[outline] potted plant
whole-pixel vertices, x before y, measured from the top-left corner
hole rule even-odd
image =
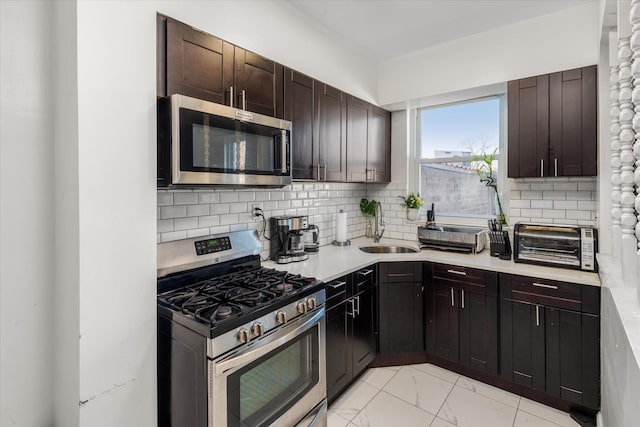
[[[366,237],[373,237],[373,225],[372,221],[375,216],[376,206],[377,202],[374,200],[368,200],[364,198],[360,200],[360,211],[365,217],[367,221],[366,232]]]
[[[423,203],[423,202],[418,193],[409,192],[406,197],[399,196],[403,199],[404,205],[406,207],[407,219],[413,221],[417,220],[419,216],[419,210]]]
[[[472,156],[472,161],[477,162],[477,165],[474,172],[479,176],[481,182],[494,190],[498,207],[498,211],[497,218],[502,224],[506,224],[506,218],[503,211],[495,177],[493,169],[493,164],[496,154],[496,149],[491,154],[483,153],[479,155]]]

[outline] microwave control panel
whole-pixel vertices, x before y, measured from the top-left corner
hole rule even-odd
[[[594,271],[595,269],[595,254],[594,231],[592,228],[581,228],[581,270]]]
[[[197,255],[204,255],[216,252],[219,252],[231,249],[231,243],[229,237],[223,237],[204,240],[194,242]]]

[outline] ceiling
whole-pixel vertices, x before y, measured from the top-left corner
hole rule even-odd
[[[582,5],[596,0],[288,0],[293,6],[334,33],[354,49],[362,52],[376,61],[380,61],[421,49],[498,27]]]

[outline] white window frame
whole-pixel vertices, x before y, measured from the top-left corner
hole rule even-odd
[[[430,105],[419,108],[415,108],[410,116],[413,122],[413,135],[409,155],[410,159],[409,164],[410,173],[408,183],[408,191],[417,191],[419,183],[420,164],[427,164],[465,161],[466,157],[437,158],[437,159],[419,158],[421,140],[421,122],[420,115],[422,110],[458,105],[496,98],[500,100],[500,119],[499,152],[496,156],[499,166],[498,188],[504,214],[509,224],[509,192],[507,174],[507,146],[506,142],[507,136],[507,104],[505,91],[494,94]],[[444,216],[438,214],[438,206],[435,205],[436,223],[457,225],[486,226],[487,222],[487,216]],[[431,208],[428,195],[422,195],[425,203],[421,209],[426,217],[426,210]]]

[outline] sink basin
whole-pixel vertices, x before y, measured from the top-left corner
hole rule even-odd
[[[378,245],[366,245],[364,246],[359,246],[359,249],[364,252],[371,253],[418,253],[419,251],[418,249],[411,247],[404,246]]]

